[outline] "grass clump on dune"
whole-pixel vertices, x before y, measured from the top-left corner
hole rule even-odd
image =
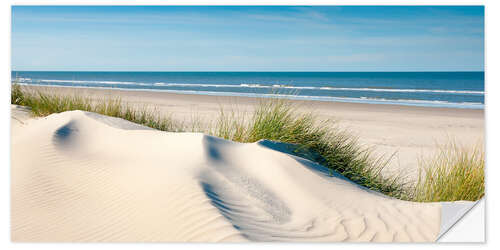
[[[120,98],[94,100],[88,97],[83,97],[79,95],[62,95],[50,94],[39,91],[34,91],[23,89],[19,84],[13,84],[11,92],[11,103],[18,105],[27,106],[31,108],[31,113],[36,116],[46,116],[54,113],[58,113],[67,111],[78,110],[93,112],[104,115],[121,118],[129,121],[163,131],[167,131],[178,132],[183,131],[183,124],[177,122],[167,116],[159,116],[157,110],[151,109],[147,107],[135,108],[127,104],[122,102]]]
[[[401,176],[386,177],[380,174],[387,162],[380,158],[375,159],[371,155],[369,149],[361,147],[357,142],[357,138],[346,132],[341,130],[329,121],[319,121],[313,113],[302,113],[289,101],[282,99],[261,100],[249,120],[239,119],[232,113],[228,115],[222,111],[217,124],[214,135],[226,139],[241,142],[254,142],[264,139],[297,145],[294,149],[296,154],[313,161],[338,172],[355,182],[370,189],[381,192],[392,197],[407,199],[406,192],[408,185]]]
[[[470,148],[451,143],[442,147],[436,156],[428,160],[422,160],[420,163],[421,167],[418,181],[415,186],[414,195],[413,200],[423,202],[451,201],[460,200],[465,200],[474,201],[483,197],[485,188],[484,181],[484,153],[479,146],[471,147]]]

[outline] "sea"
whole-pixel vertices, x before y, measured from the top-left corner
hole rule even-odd
[[[276,98],[283,98],[299,100],[310,100],[378,104],[391,104],[416,106],[476,109],[484,109],[485,94],[484,85],[484,72],[111,72],[35,71],[12,71],[12,81],[25,85],[34,85],[118,89],[134,91],[155,91],[187,94]]]

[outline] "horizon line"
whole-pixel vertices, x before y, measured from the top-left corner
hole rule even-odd
[[[202,73],[217,72],[223,73],[224,72],[230,72],[253,73],[262,73],[260,72],[269,73],[282,73],[286,72],[309,73],[350,73],[348,72],[357,73],[386,73],[390,72],[397,73],[406,73],[431,72],[429,73],[436,72],[485,72],[485,70],[429,70],[415,71],[411,70],[407,71],[288,71],[290,70],[284,71],[231,71],[219,70],[213,71],[195,70],[189,71],[183,70],[175,71],[171,70],[163,71],[159,71],[153,70],[155,71],[141,70],[137,71],[131,70],[11,70],[11,72],[135,72],[156,73],[179,72],[198,72]]]

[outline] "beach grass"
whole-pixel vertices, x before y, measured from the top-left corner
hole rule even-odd
[[[215,128],[213,135],[233,141],[250,143],[265,139],[294,145],[293,153],[304,158],[314,161],[340,173],[355,182],[370,189],[401,199],[408,199],[406,191],[410,184],[405,182],[403,176],[399,175],[389,176],[381,174],[383,168],[387,165],[389,158],[373,158],[369,148],[361,147],[356,137],[336,126],[333,121],[321,121],[311,112],[304,113],[300,111],[298,106],[284,99],[267,99],[261,100],[248,120],[232,111],[221,110],[218,122]]]
[[[176,121],[169,116],[164,115],[160,116],[156,114],[160,113],[156,109],[145,106],[141,107],[134,107],[122,102],[120,98],[101,99],[93,100],[92,98],[78,95],[58,95],[25,89],[21,85],[13,84],[11,91],[11,103],[14,104],[30,107],[31,113],[35,116],[45,116],[56,113],[75,110],[79,110],[98,113],[103,115],[121,118],[139,124],[163,131],[180,132],[184,131],[184,124]]]
[[[294,145],[293,153],[336,171],[353,181],[365,187],[399,199],[417,201],[438,201],[471,200],[478,199],[484,195],[484,155],[479,153],[469,154],[463,151],[444,151],[440,157],[433,161],[428,162],[417,184],[407,182],[403,174],[382,175],[382,171],[388,164],[390,157],[372,157],[372,149],[360,146],[357,138],[347,131],[341,129],[331,121],[321,121],[311,112],[305,113],[300,111],[298,106],[284,99],[262,99],[249,117],[234,111],[221,108],[218,118],[209,126],[201,127],[199,122],[194,125],[189,126],[146,106],[138,108],[122,102],[120,98],[95,100],[77,95],[56,95],[26,89],[17,84],[12,84],[11,103],[30,107],[33,115],[42,116],[72,110],[82,110],[120,118],[163,131],[174,132],[200,132],[238,142],[254,142],[265,139]]]
[[[420,159],[420,170],[418,182],[416,183],[413,198],[414,201],[425,202],[449,201],[462,200],[474,201],[483,197],[485,190],[484,168],[485,164],[484,157],[484,153],[480,145],[466,147],[453,142],[440,147],[439,153],[429,159]]]

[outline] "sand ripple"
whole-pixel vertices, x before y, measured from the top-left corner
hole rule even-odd
[[[266,141],[250,144],[240,144],[197,133],[167,133],[146,128],[118,119],[77,111],[71,111],[17,124],[12,136],[12,194],[11,231],[13,241],[52,242],[56,241],[75,242],[157,242],[172,241],[176,242],[265,241],[371,241],[381,242],[402,241],[435,241],[441,230],[441,203],[414,203],[392,199],[361,187],[335,173],[331,176],[324,166],[287,154],[276,144]]]

